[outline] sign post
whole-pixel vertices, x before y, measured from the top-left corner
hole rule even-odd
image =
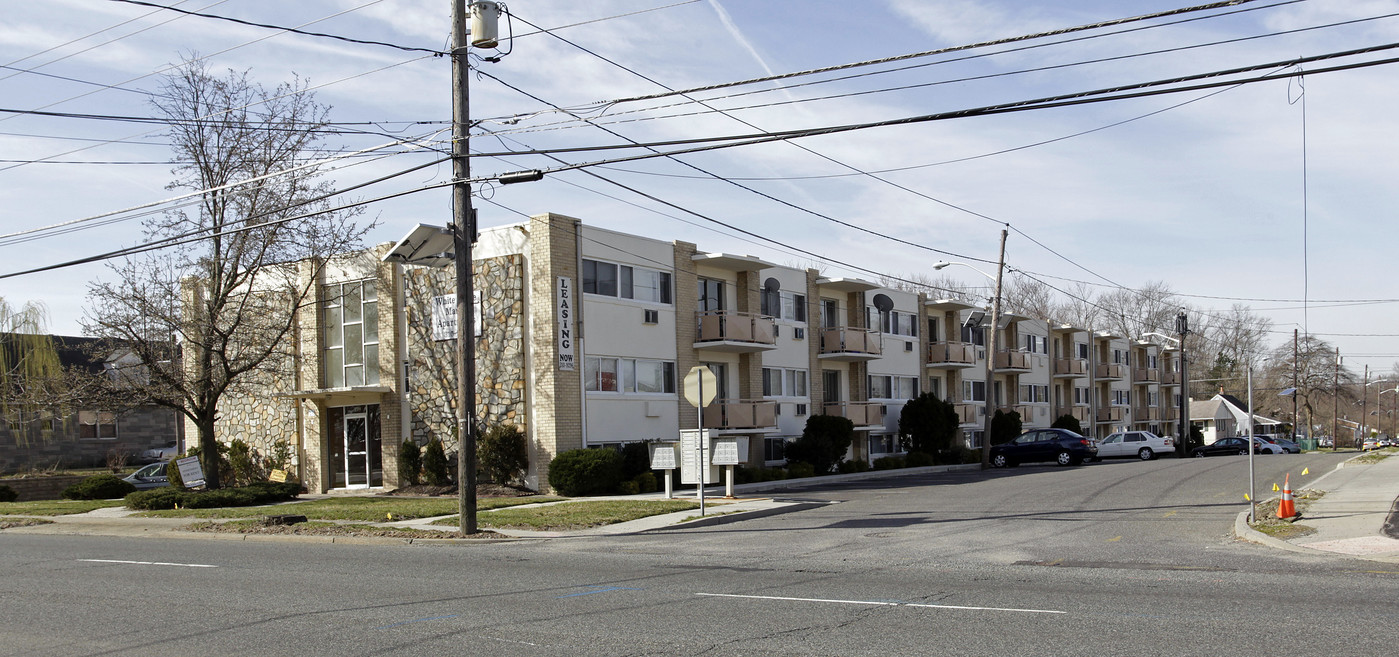
[[[693,449],[697,478],[697,496],[700,504],[701,516],[705,516],[704,485],[708,483],[709,463],[704,452],[708,450],[709,434],[703,427],[703,408],[713,402],[717,392],[717,379],[714,374],[707,366],[699,365],[691,368],[684,378],[684,397],[692,406],[696,407],[699,430],[696,434]],[[682,449],[686,432],[682,431]],[[682,482],[684,472],[682,467]]]

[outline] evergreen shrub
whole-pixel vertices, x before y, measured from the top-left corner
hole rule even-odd
[[[62,497],[66,499],[83,500],[101,500],[121,498],[136,490],[133,485],[114,475],[104,474],[88,477],[67,487],[62,493]]]
[[[517,479],[529,467],[527,438],[515,425],[503,424],[488,429],[478,440],[477,448],[478,460],[478,468],[492,482],[503,485],[508,485]]]
[[[445,486],[451,484],[448,461],[441,440],[434,437],[428,444],[422,455],[423,483],[434,486]]]
[[[0,502],[15,502],[19,494],[14,489],[6,485],[0,484]]]
[[[618,451],[604,448],[598,449],[585,448],[562,452],[550,462],[548,479],[550,486],[566,497],[607,494],[617,490],[623,479],[623,457]]]
[[[400,485],[405,486],[411,486],[420,484],[422,464],[422,454],[421,449],[413,439],[408,438],[400,445],[397,460],[397,469]]]

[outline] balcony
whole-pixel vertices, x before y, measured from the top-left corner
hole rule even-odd
[[[1111,407],[1099,408],[1097,412],[1097,421],[1100,423],[1121,422],[1125,420],[1127,413],[1127,407],[1117,406]]]
[[[1096,379],[1102,381],[1121,380],[1125,378],[1125,368],[1122,364],[1102,363],[1097,365],[1096,370]]]
[[[1165,408],[1159,408],[1161,421],[1174,421],[1178,419],[1179,413],[1178,409],[1174,407],[1169,407]]]
[[[1166,385],[1179,386],[1181,383],[1181,377],[1180,372],[1163,372],[1161,380],[1161,384]]]
[[[705,429],[731,430],[776,429],[777,402],[766,400],[740,400],[726,399],[715,401],[703,409],[703,424]]]
[[[1023,404],[1001,407],[997,409],[1004,413],[1017,412],[1023,424],[1031,424],[1036,422],[1036,409],[1045,407]]]
[[[821,343],[818,358],[835,361],[867,361],[879,358],[882,353],[879,334],[872,330],[852,327],[834,327],[821,329]]]
[[[954,403],[954,409],[958,416],[960,425],[972,425],[981,423],[980,410],[982,408],[980,404],[960,403]]]
[[[1132,412],[1133,420],[1137,422],[1153,422],[1162,420],[1160,407],[1135,407]]]
[[[884,422],[884,404],[876,402],[828,402],[823,405],[823,413],[827,415],[844,417],[850,420],[857,429],[863,427],[882,427]]]
[[[1031,370],[1030,353],[1017,350],[1003,350],[996,353],[996,364],[995,368],[997,371],[1028,372]]]
[[[955,369],[972,367],[976,362],[977,348],[974,344],[963,342],[936,342],[929,345],[928,367],[938,369]]]
[[[1060,413],[1067,414],[1072,416],[1082,424],[1086,424],[1090,422],[1091,414],[1091,408],[1087,405],[1076,405]]]
[[[1134,368],[1132,371],[1132,380],[1134,384],[1148,384],[1159,383],[1161,378],[1159,369],[1155,368]]]
[[[699,325],[698,340],[693,344],[693,348],[719,352],[736,353],[751,353],[776,349],[774,322],[772,318],[754,314],[729,311],[707,311],[696,313]]]
[[[1053,360],[1054,366],[1053,376],[1056,378],[1083,378],[1088,376],[1089,367],[1087,359],[1077,358],[1057,358]]]

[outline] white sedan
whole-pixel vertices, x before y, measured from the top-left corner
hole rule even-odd
[[[1129,431],[1110,434],[1098,443],[1097,459],[1110,458],[1134,457],[1143,460],[1151,460],[1163,453],[1174,453],[1175,447],[1173,438],[1158,436],[1148,431]]]

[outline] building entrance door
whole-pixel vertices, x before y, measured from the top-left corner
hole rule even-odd
[[[328,436],[333,488],[358,489],[382,486],[382,444],[379,428],[379,409],[377,404],[329,408],[329,429]]]

